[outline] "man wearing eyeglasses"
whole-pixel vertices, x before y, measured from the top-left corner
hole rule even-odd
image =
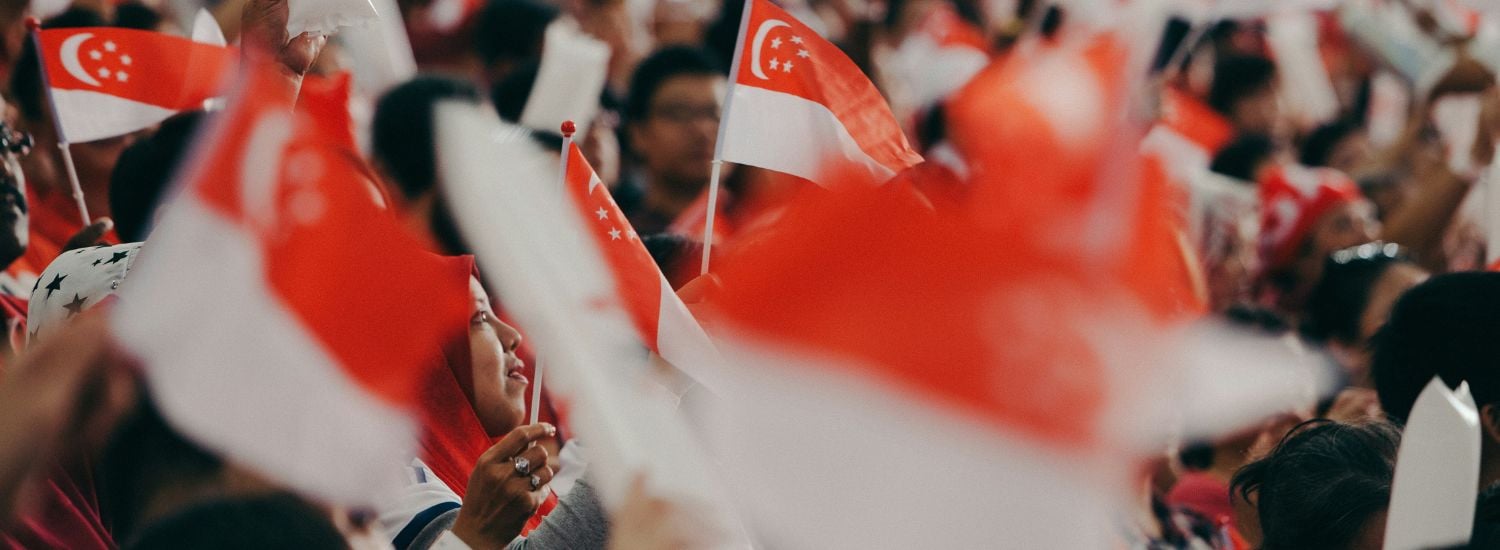
[[[635,170],[624,186],[635,185],[637,190],[627,188],[615,193],[623,212],[642,236],[661,232],[698,199],[708,184],[724,94],[727,83],[723,68],[705,52],[694,48],[672,47],[657,52],[642,62],[633,76],[625,112],[628,141],[636,162]]]

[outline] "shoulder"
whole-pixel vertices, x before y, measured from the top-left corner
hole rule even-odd
[[[379,512],[379,524],[398,550],[409,548],[426,548],[451,526],[462,501],[453,490],[448,487],[419,459],[413,459],[407,466],[405,471],[409,483],[398,496],[383,506]]]

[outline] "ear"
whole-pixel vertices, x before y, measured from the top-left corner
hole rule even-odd
[[[1500,444],[1500,407],[1494,404],[1486,404],[1479,408],[1481,427],[1487,441],[1492,444]]]

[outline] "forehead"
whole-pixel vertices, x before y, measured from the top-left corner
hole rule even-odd
[[[663,81],[652,96],[651,103],[657,105],[673,103],[704,102],[717,101],[722,95],[723,88],[725,84],[725,77],[714,74],[681,74],[669,78]]]

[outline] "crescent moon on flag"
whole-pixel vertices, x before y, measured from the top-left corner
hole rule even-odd
[[[102,85],[83,69],[79,55],[80,48],[83,43],[94,36],[93,33],[82,33],[67,38],[61,46],[60,51],[61,62],[68,73],[78,80],[96,87]]]
[[[759,27],[752,43],[751,58],[751,70],[753,75],[763,80],[768,80],[768,78],[762,69],[761,58],[761,51],[765,38],[772,29],[779,27],[787,27],[791,26],[787,22],[776,19],[770,19],[763,22]]]

